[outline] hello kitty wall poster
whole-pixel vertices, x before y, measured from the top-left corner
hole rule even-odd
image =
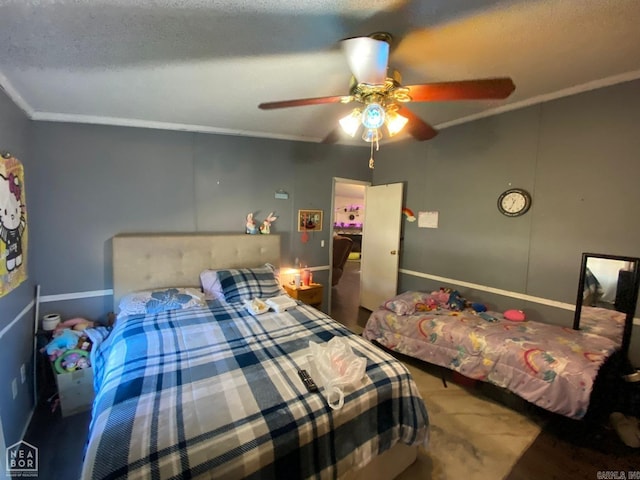
[[[24,184],[24,171],[22,163],[10,155],[3,155],[0,159],[0,297],[4,296],[23,282],[27,277],[26,257],[27,245],[27,222],[26,199]]]

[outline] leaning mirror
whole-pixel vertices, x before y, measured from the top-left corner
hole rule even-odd
[[[640,258],[613,255],[589,253],[583,253],[580,273],[573,328],[580,329],[611,338],[619,344],[622,354],[627,358],[640,283]]]

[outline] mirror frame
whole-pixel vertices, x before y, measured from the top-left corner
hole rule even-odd
[[[587,258],[597,258],[615,260],[629,262],[634,262],[635,267],[632,271],[633,275],[632,281],[633,289],[631,297],[631,302],[633,309],[627,313],[620,350],[626,358],[629,349],[634,316],[637,306],[638,293],[640,288],[640,258],[634,257],[593,253],[583,253],[582,258],[574,318],[573,329],[579,330],[581,313],[583,301],[584,283],[586,275]]]

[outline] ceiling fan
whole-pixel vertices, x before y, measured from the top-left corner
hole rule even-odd
[[[513,81],[507,77],[456,81],[403,86],[398,71],[388,71],[389,47],[393,37],[387,32],[378,32],[365,37],[356,37],[343,40],[341,44],[353,76],[348,95],[319,97],[260,103],[259,108],[265,110],[321,104],[355,102],[359,104],[350,114],[340,120],[340,126],[331,131],[324,139],[322,143],[335,143],[340,137],[341,129],[353,137],[359,130],[361,124],[364,128],[363,140],[377,144],[383,135],[382,126],[386,127],[387,136],[393,136],[406,127],[408,133],[419,141],[429,140],[438,134],[437,130],[410,111],[404,104],[410,102],[444,101],[494,99],[505,99],[516,89]]]

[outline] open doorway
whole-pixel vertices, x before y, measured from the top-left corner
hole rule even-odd
[[[332,317],[358,333],[362,331],[362,319],[359,323],[360,309],[360,264],[362,252],[362,245],[365,207],[365,187],[371,183],[362,181],[339,178],[333,178],[332,215],[331,223],[333,230],[330,255],[331,279],[331,287],[329,295],[330,307],[330,313]]]

